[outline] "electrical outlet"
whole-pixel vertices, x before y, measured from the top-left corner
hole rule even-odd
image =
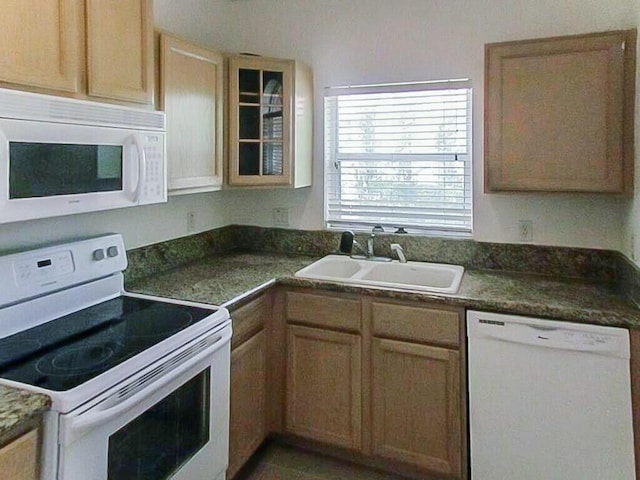
[[[288,208],[274,208],[273,210],[274,222],[274,226],[279,227],[289,227],[289,212]]]
[[[193,211],[188,211],[186,220],[187,226],[187,231],[188,233],[193,232],[196,230],[196,213]]]
[[[519,220],[519,237],[520,241],[525,242],[529,242],[533,241],[533,222],[530,220]]]

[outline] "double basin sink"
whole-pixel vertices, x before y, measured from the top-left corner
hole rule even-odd
[[[464,271],[463,266],[420,262],[411,262],[401,263],[397,261],[387,262],[378,262],[338,255],[329,255],[296,272],[295,277],[336,282],[356,285],[409,290],[439,293],[454,294],[458,291]]]

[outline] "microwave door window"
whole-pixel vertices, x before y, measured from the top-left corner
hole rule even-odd
[[[9,199],[21,199],[102,192],[123,191],[123,147],[119,145],[91,145],[11,142],[9,146]]]

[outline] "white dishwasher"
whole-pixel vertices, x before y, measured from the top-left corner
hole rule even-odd
[[[629,360],[630,356],[628,332],[624,329],[545,320],[516,316],[469,311],[467,315],[471,480],[635,480]]]

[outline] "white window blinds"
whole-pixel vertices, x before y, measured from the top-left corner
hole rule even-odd
[[[375,225],[381,225],[390,233],[401,227],[410,232],[429,232],[449,234],[469,234],[472,226],[471,111],[471,89],[466,81],[331,88],[325,92],[325,220],[328,228],[368,229]]]

